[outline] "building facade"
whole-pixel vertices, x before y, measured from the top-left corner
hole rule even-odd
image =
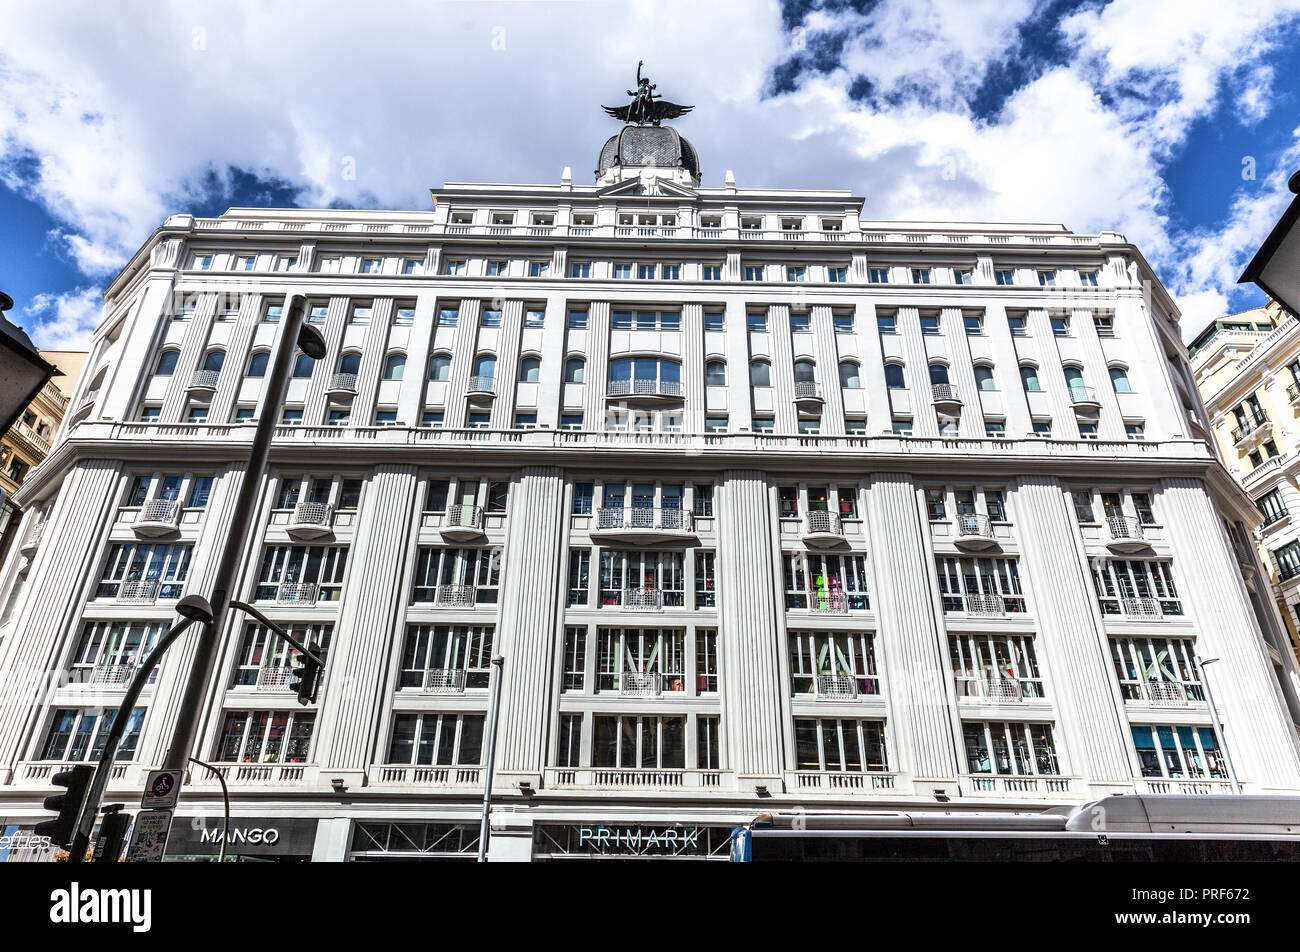
[[[169,217],[113,282],[66,435],[19,492],[29,539],[5,564],[0,666],[18,698],[0,711],[0,815],[19,829],[37,818],[54,769],[92,756],[123,684],[184,593],[206,592],[244,465],[286,295],[300,292],[331,350],[319,361],[297,356],[252,534],[244,548],[239,595],[329,651],[319,703],[302,708],[285,688],[287,657],[260,626],[232,612],[195,751],[229,782],[241,850],[314,860],[465,857],[476,849],[494,654],[502,657],[490,857],[514,860],[600,855],[724,856],[729,828],[775,806],[835,810],[1038,810],[1124,792],[1202,793],[1300,791],[1294,663],[1272,601],[1238,546],[1260,517],[1217,460],[1178,331],[1177,311],[1136,248],[1118,234],[1077,235],[1060,226],[860,221],[862,200],[846,192],[702,187],[696,151],[670,127],[629,126],[601,150],[595,185],[447,185],[426,213],[235,208],[218,218]],[[126,800],[164,756],[193,644],[186,640],[166,659],[133,718],[107,797]],[[221,805],[218,784],[196,767],[179,809],[172,851],[212,854]],[[1215,734],[1207,686],[1225,729]]]
[[[1227,468],[1259,508],[1262,518],[1250,541],[1256,545],[1280,613],[1286,625],[1293,654],[1300,652],[1300,528],[1293,524],[1291,513],[1300,512],[1300,490],[1297,486],[1300,428],[1296,416],[1300,403],[1300,322],[1275,301],[1264,306],[1213,322],[1189,347],[1192,370],[1211,420],[1217,448]]]
[[[47,382],[0,440],[0,561],[6,555],[18,521],[18,512],[12,501],[12,496],[29,474],[48,454],[73,392],[86,356],[85,352],[41,352],[41,357],[57,368],[61,373]]]

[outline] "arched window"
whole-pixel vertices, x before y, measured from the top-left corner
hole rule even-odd
[[[1125,369],[1120,367],[1110,367],[1109,373],[1113,388],[1116,393],[1132,393],[1131,385]]]
[[[724,361],[717,360],[706,361],[705,374],[705,382],[707,386],[726,386],[726,365]]]
[[[450,356],[445,354],[437,354],[432,357],[429,366],[429,379],[435,381],[445,381],[449,380],[451,360]]]
[[[674,360],[651,357],[638,357],[615,360],[610,365],[610,383],[627,382],[617,387],[613,388],[612,392],[635,393],[652,392],[678,394],[680,390],[680,363]]]
[[[361,354],[356,352],[352,352],[342,355],[339,363],[338,372],[344,374],[350,374],[355,375],[359,373],[361,358]]]
[[[844,361],[839,364],[839,374],[841,387],[845,389],[861,389],[860,370],[859,365],[851,361]]]
[[[1082,373],[1080,368],[1069,366],[1065,366],[1063,370],[1064,375],[1067,386],[1072,390],[1085,387]]]
[[[887,389],[904,389],[906,386],[903,366],[895,363],[885,364],[885,378]]]
[[[475,376],[490,378],[495,378],[496,357],[492,355],[482,355],[476,358],[475,365]]]
[[[750,365],[750,370],[751,386],[758,387],[771,387],[771,365],[764,361],[753,361]]]
[[[399,381],[403,379],[406,360],[406,355],[398,353],[388,355],[385,362],[383,370],[383,380],[390,380]]]
[[[1037,368],[1031,365],[1023,365],[1019,368],[1023,387],[1026,392],[1042,392],[1042,387],[1039,378]]]
[[[156,366],[155,374],[161,376],[169,376],[174,373],[179,357],[179,352],[174,350],[169,350],[161,353]]]
[[[307,378],[311,377],[315,362],[313,358],[304,353],[299,353],[295,360],[292,376],[295,378]]]
[[[247,372],[246,376],[257,378],[264,377],[266,373],[269,361],[269,352],[265,351],[260,351],[252,354],[249,361]]]
[[[930,383],[933,385],[945,385],[949,383],[949,379],[948,368],[942,364],[935,363],[929,365],[929,371]]]
[[[996,384],[992,367],[985,365],[976,365],[974,368],[974,374],[978,390],[987,391],[996,390]]]
[[[564,382],[569,383],[582,384],[585,379],[585,359],[578,357],[573,357],[566,360],[564,367]]]
[[[540,358],[534,357],[526,357],[521,360],[520,367],[520,374],[519,378],[520,382],[537,383],[540,378],[540,368],[541,362]]]
[[[794,380],[797,382],[815,382],[815,366],[811,361],[801,360],[794,363]]]
[[[202,367],[204,371],[220,372],[224,363],[225,351],[219,350],[214,350],[206,354]]]

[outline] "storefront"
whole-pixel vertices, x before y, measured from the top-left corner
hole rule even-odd
[[[681,824],[651,825],[589,823],[585,824],[541,824],[534,829],[533,860],[594,859],[700,861],[711,860],[727,860],[732,827]]]
[[[231,817],[225,852],[227,861],[307,862],[311,860],[319,821],[314,818],[257,817]],[[219,814],[193,817],[177,816],[173,822],[167,846],[166,861],[215,861],[220,854],[224,829],[223,817]]]
[[[473,861],[477,859],[479,839],[479,823],[357,821],[353,825],[351,842],[348,857],[349,861]]]

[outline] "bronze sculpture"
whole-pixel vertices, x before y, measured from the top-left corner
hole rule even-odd
[[[628,95],[632,97],[632,102],[626,106],[614,107],[602,106],[608,115],[627,123],[658,126],[662,120],[677,118],[692,110],[694,106],[685,106],[667,101],[654,91],[658,86],[650,82],[648,77],[642,77],[641,72],[643,61],[638,61],[636,90],[627,90]]]

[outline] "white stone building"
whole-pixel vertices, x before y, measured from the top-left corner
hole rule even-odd
[[[1243,793],[1300,792],[1293,664],[1276,610],[1234,548],[1260,517],[1207,446],[1208,426],[1179,337],[1178,312],[1137,249],[1118,234],[1077,235],[1058,225],[860,221],[862,200],[842,191],[702,188],[695,151],[669,127],[629,126],[602,149],[595,185],[452,185],[432,191],[434,210],[402,212],[234,208],[218,218],[169,217],[115,280],[68,423],[49,459],[23,484],[24,537],[2,569],[0,818],[19,829],[35,821],[56,765],[89,758],[127,677],[184,592],[206,593],[243,466],[284,296],[302,291],[331,353],[296,365],[237,592],[279,620],[328,640],[327,676],[317,706],[299,707],[284,687],[286,658],[255,624],[232,612],[195,754],[225,772],[242,849],[293,858],[462,857],[476,849],[492,653],[504,657],[491,856],[721,854],[730,828],[767,809],[1036,810],[1122,792],[1226,792],[1229,757]],[[144,696],[107,799],[133,802],[146,770],[162,763],[193,641],[175,647]],[[216,783],[196,767],[177,816],[174,851],[211,854],[221,801]],[[1226,736],[1212,730],[1207,680]]]

